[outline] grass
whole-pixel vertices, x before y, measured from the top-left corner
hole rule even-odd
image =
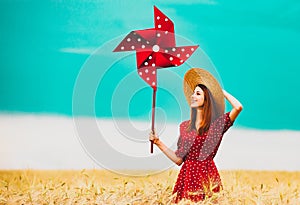
[[[140,204],[171,204],[172,191],[178,172],[177,170],[169,170],[155,175],[140,177],[132,177],[119,175],[105,170],[58,171],[18,170],[3,171],[0,171],[0,204],[105,204],[135,205]],[[282,204],[300,205],[300,172],[259,171],[220,171],[224,189],[221,193],[213,196],[198,204],[250,204],[257,205],[261,204],[265,205]],[[179,204],[192,204],[183,201]]]

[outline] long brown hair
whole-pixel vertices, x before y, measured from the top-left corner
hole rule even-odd
[[[211,97],[210,91],[209,90],[206,86],[202,84],[198,84],[196,87],[198,86],[199,87],[203,90],[204,94],[203,113],[203,118],[200,124],[198,131],[195,124],[197,116],[197,108],[191,108],[191,116],[189,125],[187,129],[189,131],[194,130],[192,129],[197,130],[198,134],[201,135],[207,131],[208,131],[209,128],[212,121],[215,118],[214,113],[214,105],[213,100]]]

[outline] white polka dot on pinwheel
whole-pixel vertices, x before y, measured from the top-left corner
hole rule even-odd
[[[144,49],[145,47],[145,45],[143,45],[140,47]]]
[[[161,25],[159,23],[158,28],[161,28]]]
[[[145,69],[145,73],[148,73],[148,69]]]
[[[148,64],[148,62],[145,62],[144,65],[147,66]]]
[[[152,67],[155,67],[155,63],[152,63]]]
[[[131,40],[131,38],[127,38],[127,41],[130,42]]]
[[[151,54],[148,58],[151,59],[152,59],[152,58]]]
[[[161,19],[160,18],[160,16],[157,16],[157,20]]]

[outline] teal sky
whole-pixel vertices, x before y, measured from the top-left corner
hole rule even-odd
[[[1,0],[0,5],[0,43],[1,47],[0,56],[0,112],[5,113],[15,113],[58,114],[72,116],[72,107],[73,91],[76,79],[83,65],[90,57],[92,53],[108,42],[133,30],[153,28],[153,5],[155,5],[175,23],[175,33],[200,46],[212,62],[221,78],[224,88],[237,97],[243,104],[245,109],[236,123],[237,126],[264,129],[289,129],[300,130],[299,116],[300,112],[299,106],[300,102],[298,77],[300,73],[300,2],[295,0],[254,1],[196,0],[163,0],[159,1],[139,0],[126,1],[90,0],[73,1],[61,0]],[[99,86],[95,98],[95,109],[97,117],[111,117],[111,97],[103,98],[114,91],[114,85],[125,76],[136,69],[135,56],[131,55],[114,65],[124,70],[119,72],[113,69],[108,73]],[[115,116],[126,117],[125,113],[129,112],[131,117],[143,117],[149,114],[147,109],[151,106],[151,90],[145,87],[130,101],[129,110],[114,110]],[[167,91],[162,88],[158,95],[158,104],[170,114],[177,105],[174,96],[169,95]],[[117,59],[117,55],[108,50],[100,59],[104,65],[107,60],[106,56]],[[81,115],[91,115],[94,113],[86,112],[83,103]],[[132,86],[144,85],[142,80],[127,85]],[[178,114],[170,115],[170,119],[178,118]],[[99,63],[99,70],[103,69]]]

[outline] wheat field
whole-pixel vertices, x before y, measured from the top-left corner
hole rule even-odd
[[[172,198],[172,190],[179,170],[170,170],[162,172],[158,174],[140,177],[133,177],[117,174],[104,170],[57,171],[19,170],[4,170],[0,172],[0,204],[105,204],[135,205],[140,204],[171,204]],[[251,204],[255,205],[288,204],[295,205],[300,204],[300,172],[255,171],[220,171],[221,176],[224,188],[220,193],[213,196],[198,204]],[[178,204],[193,204],[186,201],[182,201]]]

